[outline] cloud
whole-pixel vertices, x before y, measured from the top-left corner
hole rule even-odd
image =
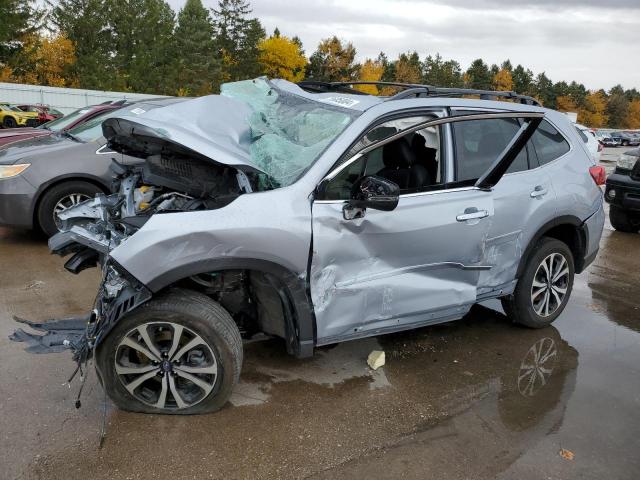
[[[308,54],[312,53],[321,39],[334,35],[354,43],[360,59],[376,56],[382,50],[392,58],[402,52],[417,50],[422,57],[438,52],[446,58],[457,59],[465,69],[476,57],[491,63],[499,63],[508,58],[515,64],[520,63],[536,72],[544,71],[554,80],[578,81],[590,88],[608,88],[620,82],[627,88],[640,88],[640,69],[634,65],[640,56],[640,43],[637,38],[640,27],[640,1],[636,0],[352,0],[318,0],[310,1],[288,0],[250,0],[254,13],[269,32],[277,26],[283,34],[300,37]],[[179,8],[185,0],[169,0],[174,8]],[[217,0],[204,0],[208,6],[216,6]]]

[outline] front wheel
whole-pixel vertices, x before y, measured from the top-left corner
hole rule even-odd
[[[640,229],[640,213],[635,219],[630,213],[630,212],[612,205],[610,207],[609,216],[612,226],[618,231],[629,233],[637,233]]]
[[[17,123],[15,119],[12,117],[7,116],[7,117],[4,118],[3,125],[6,128],[15,128],[17,127]]]
[[[121,319],[113,330],[96,349],[96,365],[107,393],[117,406],[123,410],[147,413],[176,414],[197,414],[217,411],[225,405],[238,381],[242,364],[242,340],[238,328],[230,315],[225,309],[205,295],[193,291],[176,289],[143,305]]]
[[[533,328],[541,328],[549,325],[562,313],[569,299],[574,279],[574,262],[572,253],[566,244],[556,239],[544,237],[535,248],[528,260],[526,266],[513,294],[502,299],[502,305],[506,314],[515,322]]]
[[[91,183],[79,180],[72,180],[55,185],[44,193],[39,203],[37,214],[38,225],[43,232],[49,237],[57,233],[61,225],[57,215],[67,209],[94,197],[98,193],[103,193],[103,190]]]

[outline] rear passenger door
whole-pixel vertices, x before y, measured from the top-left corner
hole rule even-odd
[[[363,138],[364,149],[355,148],[347,155],[350,159],[332,169],[318,187],[313,205],[313,249],[310,283],[317,325],[317,344],[331,343],[353,337],[375,334],[461,317],[476,300],[479,276],[494,266],[486,261],[485,242],[496,220],[493,188],[522,146],[517,142],[530,135],[533,117],[529,117],[525,136],[524,128],[517,128],[501,150],[487,153],[488,162],[480,166],[469,157],[457,157],[445,147],[450,144],[448,124],[462,119],[440,119],[438,125],[420,129],[421,124],[371,144]],[[351,187],[359,177],[377,174],[400,185],[400,201],[394,211],[366,210],[363,216],[356,218],[346,215]],[[396,157],[409,146],[413,147],[408,159]],[[485,116],[481,121],[494,120],[494,115]],[[411,171],[419,164],[420,176]],[[455,158],[455,163],[442,160]],[[429,179],[421,183],[418,178]]]
[[[548,121],[544,120],[524,149],[520,153],[502,178],[493,189],[495,220],[491,223],[484,246],[486,262],[492,267],[480,273],[477,292],[479,299],[503,293],[510,293],[515,286],[515,277],[521,257],[530,240],[542,226],[556,217],[556,196],[548,169],[540,168],[535,145],[542,142],[540,131]],[[470,167],[459,173],[461,179],[476,177],[507,144],[520,127],[519,119],[496,119],[483,122],[478,121],[453,124],[453,130],[456,155],[460,164],[475,167]],[[458,111],[454,114],[468,114],[468,111]]]

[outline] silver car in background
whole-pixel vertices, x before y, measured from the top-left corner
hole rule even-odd
[[[488,92],[399,84],[396,96],[384,97],[367,96],[342,83],[305,82],[298,84],[262,78],[223,85],[222,93],[139,113],[134,112],[111,117],[102,124],[109,152],[146,159],[142,165],[126,166],[114,161],[112,169],[118,194],[100,195],[60,213],[61,231],[49,240],[51,250],[62,255],[73,254],[65,266],[73,272],[99,264],[103,278],[85,334],[73,344],[74,357],[80,364],[93,354],[105,389],[120,408],[143,412],[184,414],[214,411],[224,406],[241,373],[243,340],[261,333],[282,338],[288,352],[300,358],[312,355],[315,347],[460,319],[477,302],[498,297],[512,321],[534,328],[546,327],[560,315],[569,299],[574,279],[596,256],[604,222],[601,167],[596,166],[577,130],[563,114],[537,106],[533,99],[508,92]],[[493,101],[487,97],[505,97],[512,102]],[[482,99],[457,98],[476,94]]]

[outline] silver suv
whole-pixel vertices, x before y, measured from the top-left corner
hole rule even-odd
[[[99,374],[112,400],[123,409],[144,412],[184,414],[214,411],[224,406],[241,374],[243,340],[264,334],[282,338],[289,353],[302,358],[313,354],[314,347],[461,319],[475,303],[498,297],[511,320],[532,328],[546,327],[560,315],[569,299],[574,279],[596,256],[603,227],[602,169],[594,164],[576,130],[564,114],[539,107],[533,99],[508,92],[492,92],[397,84],[398,94],[387,97],[370,96],[353,89],[354,84],[311,82],[298,84],[262,78],[223,85],[222,93],[147,111],[132,112],[104,121],[103,130],[108,142],[101,152],[113,155],[114,195],[99,195],[60,214],[62,232],[49,239],[50,249],[62,255],[74,253],[65,266],[73,273],[100,264],[104,277],[84,336],[72,344],[76,361],[81,363],[94,353]],[[126,166],[117,161],[124,154],[146,159],[141,165]],[[478,94],[480,99],[458,98]],[[501,96],[509,102],[488,99]]]

